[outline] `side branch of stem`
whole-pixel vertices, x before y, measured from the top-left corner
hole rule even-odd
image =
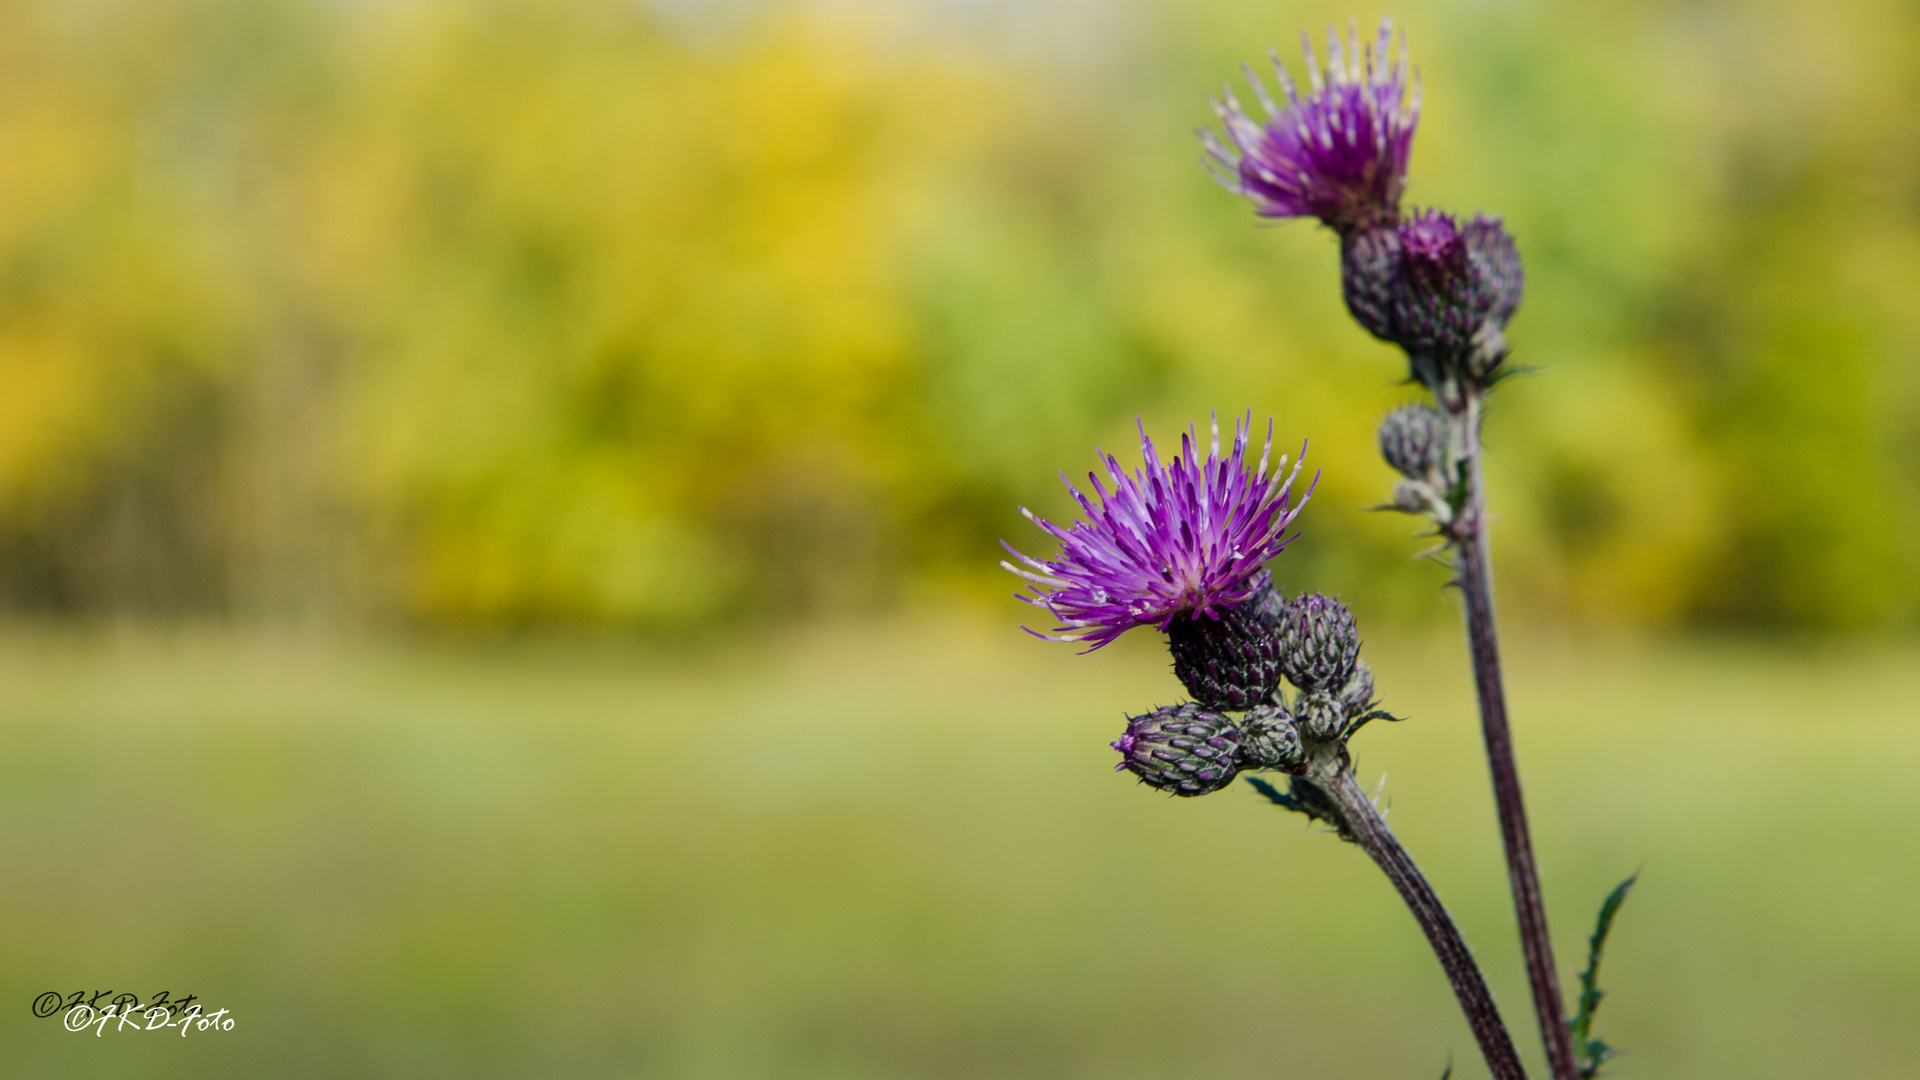
[[[1332,778],[1313,779],[1340,807],[1350,838],[1363,847],[1395,886],[1425,933],[1448,978],[1482,1052],[1494,1080],[1526,1080],[1526,1074],[1512,1040],[1475,961],[1442,903],[1408,854],[1387,827],[1349,769],[1342,765]]]

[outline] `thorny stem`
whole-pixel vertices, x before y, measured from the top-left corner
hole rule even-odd
[[[1340,809],[1349,837],[1362,846],[1388,877],[1407,904],[1429,940],[1447,976],[1495,1080],[1526,1080],[1526,1074],[1513,1042],[1480,971],[1459,932],[1435,892],[1386,825],[1343,761],[1332,778],[1314,777],[1312,781],[1334,799]]]
[[[1568,1027],[1513,749],[1499,656],[1488,545],[1480,431],[1481,393],[1469,391],[1462,410],[1469,448],[1464,506],[1451,527],[1451,539],[1458,549],[1457,582],[1463,597],[1466,625],[1486,746],[1520,934],[1535,1006],[1553,1080],[1578,1080],[1580,1075]]]

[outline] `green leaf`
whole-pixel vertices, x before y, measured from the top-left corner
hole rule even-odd
[[[1619,1051],[1591,1034],[1593,1018],[1605,993],[1598,987],[1598,974],[1603,952],[1615,918],[1638,877],[1637,872],[1617,886],[1603,902],[1589,944],[1588,964],[1580,976],[1581,992],[1577,1014],[1568,1023],[1575,1045],[1576,1055],[1581,1059],[1579,1076],[1584,1080],[1594,1080],[1605,1062],[1618,1055]]]
[[[1283,793],[1255,775],[1248,775],[1247,780],[1263,796],[1276,805],[1332,826],[1344,837],[1348,835],[1344,820],[1330,797],[1318,787],[1298,777],[1290,777],[1289,792]]]
[[[1338,736],[1342,740],[1350,738],[1369,722],[1376,719],[1381,719],[1395,723],[1405,721],[1405,717],[1396,716],[1383,709],[1377,708],[1350,722]]]

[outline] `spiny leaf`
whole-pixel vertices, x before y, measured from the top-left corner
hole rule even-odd
[[[1288,793],[1282,793],[1258,776],[1248,775],[1247,780],[1263,796],[1276,805],[1332,826],[1346,836],[1347,830],[1337,807],[1325,793],[1316,786],[1297,777],[1290,778]]]
[[[1535,366],[1503,363],[1502,367],[1487,381],[1487,387],[1490,388],[1511,378],[1533,376],[1541,373],[1543,369]]]
[[[1349,723],[1340,734],[1339,738],[1343,740],[1350,738],[1369,722],[1375,719],[1381,719],[1391,722],[1401,722],[1407,718],[1396,716],[1385,710],[1376,708],[1362,716],[1357,718]]]
[[[1277,806],[1312,817],[1316,816],[1309,808],[1298,801],[1289,794],[1281,792],[1267,782],[1256,776],[1248,775],[1247,780],[1260,794]]]
[[[1637,872],[1617,886],[1604,901],[1589,940],[1589,955],[1587,967],[1580,975],[1581,991],[1577,1015],[1568,1022],[1577,1054],[1582,1060],[1580,1071],[1581,1080],[1594,1080],[1604,1062],[1618,1055],[1619,1051],[1591,1034],[1593,1018],[1605,993],[1598,987],[1598,972],[1604,949],[1615,918],[1638,877]]]

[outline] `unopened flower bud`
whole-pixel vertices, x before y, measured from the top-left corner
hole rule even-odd
[[[1369,665],[1362,659],[1357,661],[1355,671],[1339,695],[1339,701],[1347,716],[1351,717],[1364,714],[1372,707],[1374,686]]]
[[[1217,619],[1200,614],[1177,618],[1168,626],[1169,646],[1176,674],[1198,702],[1212,709],[1240,711],[1267,702],[1281,681],[1279,621],[1271,614],[1285,607],[1268,579],[1264,590],[1240,605],[1218,612]]]
[[[1501,219],[1478,215],[1462,228],[1480,289],[1489,299],[1489,324],[1503,329],[1520,307],[1524,293],[1524,277],[1523,264],[1511,235],[1507,233]]]
[[[1498,219],[1477,217],[1463,226],[1442,212],[1425,211],[1351,234],[1343,246],[1343,293],[1353,317],[1378,338],[1400,345],[1413,359],[1413,374],[1431,389],[1450,378],[1464,377],[1482,383],[1506,357],[1503,329],[1519,305],[1524,285],[1518,252]]]
[[[1322,690],[1305,694],[1295,704],[1295,721],[1302,736],[1315,741],[1324,742],[1334,740],[1344,727],[1347,716],[1340,699],[1332,693]]]
[[[1414,404],[1396,409],[1384,418],[1379,428],[1378,437],[1382,455],[1389,465],[1410,479],[1419,480],[1434,472],[1443,460],[1448,432],[1448,420],[1440,412],[1426,405]]]
[[[1359,641],[1356,624],[1351,611],[1337,599],[1314,593],[1297,598],[1289,604],[1282,623],[1281,664],[1286,678],[1303,691],[1340,691],[1354,674],[1359,652]]]
[[[1127,733],[1111,745],[1123,755],[1119,767],[1132,771],[1144,783],[1175,795],[1189,797],[1207,794],[1229,785],[1237,773],[1240,732],[1231,720],[1193,703],[1161,708],[1147,714],[1129,718]]]
[[[1393,508],[1409,514],[1421,514],[1431,512],[1439,501],[1429,484],[1416,480],[1401,480],[1395,484],[1393,491]]]
[[[1249,711],[1243,720],[1240,756],[1242,763],[1250,767],[1288,769],[1300,764],[1303,757],[1300,736],[1292,717],[1284,707],[1276,704],[1261,706]]]

